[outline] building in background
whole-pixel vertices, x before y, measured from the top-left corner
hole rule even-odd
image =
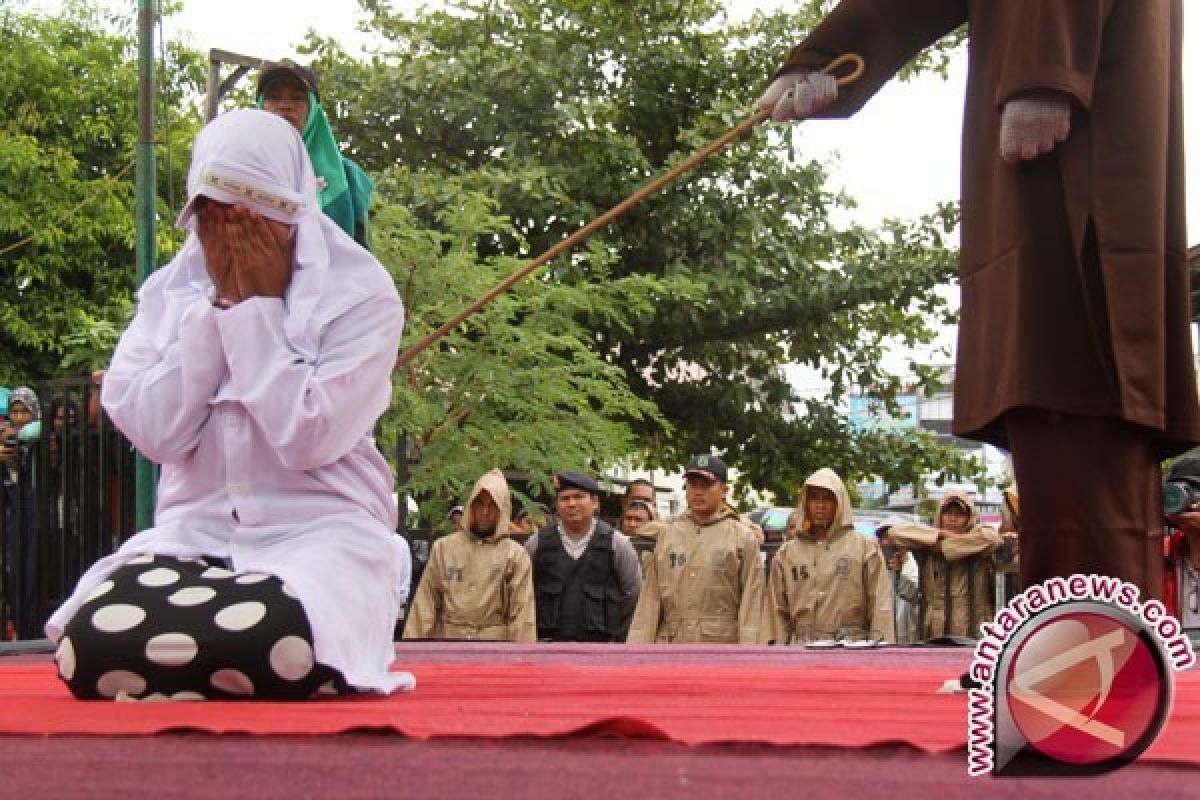
[[[903,392],[896,397],[891,410],[879,399],[864,394],[848,397],[847,416],[851,429],[857,432],[878,431],[901,433],[906,431],[925,430],[934,434],[941,442],[969,452],[982,460],[993,483],[1004,484],[1009,474],[1007,454],[991,445],[955,436],[951,433],[953,417],[953,390],[949,388],[926,398],[911,391]],[[979,507],[982,521],[987,524],[999,524],[1001,496],[998,488],[990,485],[984,493],[973,483],[937,483],[935,475],[924,476],[918,493],[912,484],[889,488],[879,481],[859,483],[858,488],[865,505],[895,511],[913,513],[919,510],[922,498],[937,502],[947,491],[955,490],[967,493]],[[948,367],[942,383],[950,388],[953,384],[953,370]]]

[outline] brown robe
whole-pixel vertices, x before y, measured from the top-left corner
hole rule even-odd
[[[1181,78],[1182,8],[1178,0],[844,0],[791,54],[781,72],[808,71],[847,51],[863,55],[867,71],[822,116],[852,115],[915,54],[964,23],[969,25],[969,66],[963,134],[961,285],[962,296],[955,389],[955,433],[1008,447],[1003,415],[1018,407],[1126,421],[1145,428],[1159,458],[1182,451],[1200,439],[1200,420],[1190,338],[1186,249]],[[1015,166],[998,157],[1001,110],[1006,102],[1030,90],[1057,90],[1074,98],[1070,136],[1049,154]],[[901,154],[904,142],[890,143]]]

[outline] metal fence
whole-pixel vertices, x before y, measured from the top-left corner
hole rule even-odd
[[[13,457],[1,464],[0,513],[0,563],[0,619],[4,623],[3,638],[41,638],[44,619],[69,593],[83,570],[135,531],[134,500],[134,449],[100,412],[96,388],[89,379],[52,380],[33,387],[39,396],[42,412],[40,436],[17,441]]]

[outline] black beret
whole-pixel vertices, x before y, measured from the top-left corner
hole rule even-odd
[[[555,474],[554,479],[557,493],[567,489],[577,489],[585,491],[597,496],[601,493],[601,489],[597,481],[585,473],[574,471],[562,471]]]

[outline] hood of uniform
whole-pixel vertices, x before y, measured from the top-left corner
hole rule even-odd
[[[666,520],[657,519],[653,519],[640,526],[636,534],[630,536],[631,539],[639,539],[656,540],[659,536],[667,527]]]
[[[978,508],[969,495],[964,492],[953,490],[948,492],[939,502],[935,513],[933,522],[935,527],[939,527],[942,512],[946,505],[953,501],[959,501],[968,509],[970,517],[968,526],[968,530],[972,529],[979,525],[980,515]]]
[[[765,533],[761,525],[753,522],[743,515],[727,499],[723,503],[723,508],[743,524],[744,527],[752,533],[761,545],[765,540]]]
[[[492,469],[479,478],[472,490],[464,511],[463,528],[469,535],[474,536],[472,531],[473,513],[472,505],[476,497],[482,492],[489,493],[500,510],[495,531],[489,538],[493,541],[511,534],[511,525],[512,503],[509,487],[503,473],[498,469]]]
[[[798,536],[811,536],[805,511],[807,492],[808,488],[813,486],[827,489],[833,492],[838,501],[831,533],[837,533],[853,527],[853,513],[848,493],[841,478],[831,468],[821,468],[812,474],[805,482],[798,492],[797,509],[800,514],[800,523],[798,527]]]
[[[702,527],[704,527],[715,524],[726,519],[731,519],[740,520],[741,518],[737,511],[732,508],[728,503],[723,501],[721,506],[716,510],[712,517],[702,522],[693,516],[690,508],[684,510],[681,515],[686,515]]]
[[[1016,488],[1009,488],[1002,491],[1003,502],[1001,506],[1002,521],[1001,532],[1017,532],[1020,527],[1020,512],[1019,497]]]

